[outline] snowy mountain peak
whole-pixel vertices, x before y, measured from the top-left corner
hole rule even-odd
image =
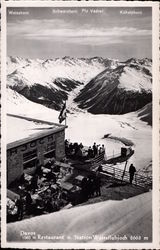
[[[146,103],[151,101],[152,77],[152,61],[146,58],[142,59],[131,58],[125,62],[119,62],[118,60],[104,59],[102,57],[82,58],[72,58],[67,56],[63,58],[49,59],[43,60],[25,59],[17,57],[16,58],[10,57],[8,59],[8,69],[7,84],[13,89],[19,92],[32,101],[39,102],[43,104],[56,109],[60,109],[62,101],[69,99],[68,98],[70,91],[74,90],[81,85],[82,87],[80,93],[75,96],[75,101],[78,102],[79,107],[94,113],[124,113],[136,110],[143,107]],[[134,102],[131,97],[132,93],[134,97]]]
[[[39,60],[18,58],[8,57],[7,70],[8,70],[7,81],[7,85],[16,91],[17,91],[32,101],[38,102],[53,108],[58,109],[61,107],[61,102],[67,99],[70,91],[71,91],[81,84],[83,85],[88,83],[94,77],[105,69],[105,63],[102,61],[96,61],[98,60],[92,62],[88,59],[81,59],[68,57],[62,58],[51,59],[43,60]]]
[[[139,65],[150,66],[151,68],[152,64],[152,60],[148,58],[139,59],[135,58],[131,58],[126,61],[124,62],[127,64],[135,64]]]
[[[147,59],[137,59],[131,58],[125,62],[121,63],[115,68],[110,67],[106,69],[94,78],[84,87],[79,95],[74,99],[78,104],[79,108],[86,109],[90,112],[96,114],[104,113],[115,114],[122,114],[134,111],[141,108],[152,100],[152,75],[151,60]]]

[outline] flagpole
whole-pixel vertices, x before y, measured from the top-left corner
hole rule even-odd
[[[67,126],[67,118],[66,120],[67,116],[67,112],[66,111],[65,118],[65,126]],[[66,100],[65,102],[65,108],[66,106]]]
[[[65,126],[67,126],[66,116],[65,119]]]
[[[65,119],[65,126],[67,126],[66,117]]]
[[[59,115],[58,120],[59,118],[59,123],[62,123],[65,119],[65,126],[67,126],[66,117],[67,116],[66,113],[66,100],[65,103],[64,103]]]

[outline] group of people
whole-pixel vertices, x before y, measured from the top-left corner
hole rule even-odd
[[[34,212],[42,209],[43,211],[50,212],[58,211],[63,205],[63,200],[69,201],[67,195],[61,188],[59,184],[57,184],[58,176],[61,171],[60,167],[55,165],[53,160],[49,160],[45,165],[49,170],[45,175],[45,180],[49,183],[47,193],[48,191],[48,196],[46,195],[44,201],[43,198],[37,201],[33,200],[32,195],[36,193],[36,192],[39,187],[39,180],[44,176],[43,169],[42,165],[37,166],[35,173],[30,181],[26,182],[23,174],[21,178],[21,183],[25,184],[25,194],[20,196],[15,202],[17,209],[17,216],[20,221],[23,217],[24,213],[28,214],[32,214]],[[101,196],[101,179],[99,173],[102,172],[102,168],[100,165],[96,174],[97,175],[90,175],[82,179],[81,186],[80,196],[82,201],[85,201],[92,197],[97,196]],[[65,144],[66,153],[70,154],[74,154],[78,156],[82,156],[82,151],[83,147],[82,143],[78,144],[79,143],[73,143],[75,144],[69,143],[66,139]],[[90,146],[87,150],[87,158],[93,158],[103,153],[105,154],[105,149],[104,145],[97,145],[95,142],[92,147]],[[129,168],[130,184],[132,184],[135,172],[136,172],[136,168],[131,164]],[[53,188],[52,184],[56,184],[57,188]]]
[[[49,213],[57,211],[63,206],[61,197],[60,197],[62,194],[59,189],[53,189],[50,187],[46,193],[44,200],[42,197],[34,200],[32,197],[32,192],[28,191],[26,193],[24,196],[20,195],[20,196],[17,200],[16,198],[15,204],[17,208],[17,220],[22,220],[25,214],[26,216],[46,213],[46,212]]]
[[[70,193],[69,196],[69,201],[73,206],[88,201],[88,199],[99,196],[101,196],[101,180],[100,176],[96,175],[88,175],[90,176],[83,177],[83,178],[79,187],[80,187],[80,190],[78,192]]]
[[[62,191],[59,184],[57,183],[60,173],[60,167],[53,164],[51,160],[46,163],[48,170],[46,173],[43,173],[43,167],[42,165],[38,166],[34,174],[31,179],[32,180],[26,180],[24,174],[21,177],[19,183],[20,184],[19,188],[23,190],[21,186],[24,186],[24,190],[21,194],[18,199],[15,200],[15,205],[17,208],[17,219],[20,220],[23,218],[24,214],[28,215],[33,214],[47,212],[53,212],[59,210],[62,204],[59,203],[61,203]],[[48,182],[48,187],[44,194],[42,192],[38,199],[33,199],[32,197],[37,194],[37,190],[39,189],[43,189],[44,185],[46,188]]]
[[[26,186],[25,184],[25,190],[21,196],[14,202],[17,208],[17,220],[22,220],[24,216],[28,216],[32,215],[54,212],[60,210],[67,202],[71,202],[74,206],[75,199],[81,201],[77,203],[83,202],[87,200],[92,197],[101,195],[101,180],[99,174],[93,175],[88,176],[83,178],[80,187],[80,191],[74,194],[74,202],[72,198],[72,194],[67,193],[61,186],[57,181],[57,175],[55,171],[59,172],[61,170],[58,168],[54,169],[52,163],[53,162],[49,162],[50,166],[50,170],[45,175],[47,183],[49,183],[47,190],[43,194],[43,192],[37,197],[39,198],[34,198],[34,196],[37,196],[37,191],[42,183],[39,185],[39,180],[44,177],[42,167],[37,168],[35,173],[32,178]],[[24,175],[21,179],[24,179]]]
[[[101,144],[97,145],[94,141],[94,143],[92,147],[90,146],[88,149],[88,155],[87,153],[88,158],[93,158],[103,153],[104,155],[105,153],[105,149],[104,144],[100,145]]]
[[[27,216],[40,214],[49,213],[57,211],[66,204],[67,200],[65,191],[61,188],[60,184],[59,184],[54,181],[52,182],[50,179],[50,183],[47,189],[39,195],[38,194],[35,189],[37,184],[34,184],[34,185],[33,189],[25,190],[25,193],[15,200],[15,204],[17,208],[17,218],[18,220],[22,220],[25,214]]]
[[[65,140],[65,152],[67,156],[74,156],[78,158],[82,158],[87,159],[93,158],[103,153],[105,154],[105,149],[104,144],[102,145],[99,144],[99,145],[94,142],[93,146],[89,146],[89,148],[84,150],[84,147],[82,143],[78,144],[77,142],[73,143],[71,143],[67,140]]]
[[[67,156],[72,155],[77,156],[81,156],[81,157],[83,156],[83,152],[82,151],[83,147],[84,147],[82,143],[78,144],[77,142],[73,143],[71,143],[67,140],[65,140],[65,152]]]
[[[98,175],[94,176],[90,175],[88,177],[84,177],[82,180],[81,187],[82,189],[81,190],[82,194],[86,200],[95,196],[95,195],[97,196],[101,196],[101,180],[99,176]]]
[[[37,184],[38,179],[37,175],[33,176],[31,183],[32,189],[27,191],[26,191],[24,196],[20,195],[20,196],[15,202],[16,207],[17,205],[17,219],[20,220],[23,218],[24,213],[27,214],[31,214],[36,212],[38,208],[43,210],[43,212],[54,212],[59,210],[64,204],[63,205],[64,200],[69,201],[69,195],[67,198],[67,193],[63,190],[62,189],[58,183],[57,188],[54,188],[52,184],[57,182],[56,181],[56,176],[52,171],[49,173],[53,173],[53,178],[49,177],[49,181],[54,180],[49,185],[45,199],[38,200],[34,201],[32,197],[32,193],[33,195],[37,187],[38,183]],[[101,196],[101,179],[99,174],[102,170],[100,165],[97,171],[96,175],[90,175],[86,177],[83,178],[81,182],[81,190],[79,194],[75,198],[74,196],[74,200],[70,200],[73,205],[77,203],[86,202],[89,198],[93,198],[95,196]],[[136,171],[136,169],[132,163],[129,168],[130,182],[131,185]]]
[[[32,200],[30,193],[31,192],[25,192],[27,193],[23,196],[24,195],[20,195],[15,201],[15,205],[17,208],[17,220],[22,220],[24,215],[25,212],[26,214],[29,213],[30,208],[31,210],[31,205],[33,201]]]
[[[49,160],[46,165],[48,169],[51,169],[46,173],[44,175],[42,168],[44,167],[41,165],[37,166],[36,170],[30,181],[25,180],[24,174],[21,176],[20,181],[19,181],[21,185],[25,185],[25,188],[33,193],[35,193],[35,189],[36,191],[38,188],[38,184],[41,179],[41,178],[45,177],[46,181],[50,182],[51,181],[53,182],[51,183],[56,183],[58,176],[60,172],[60,167],[58,166],[54,166],[52,161]]]

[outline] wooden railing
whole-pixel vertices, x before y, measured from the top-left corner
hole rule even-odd
[[[107,160],[108,160],[122,156],[121,155],[121,153],[114,154],[114,153],[111,155],[107,156]]]
[[[105,153],[103,152],[97,156],[91,161],[91,165],[94,166],[100,165],[104,160],[104,157]]]
[[[119,154],[115,154],[108,156],[107,155],[106,163],[111,164],[118,162],[124,162],[134,154],[134,151],[131,146],[129,149],[128,147],[126,154],[124,155],[120,153]]]
[[[130,175],[128,171],[124,171],[118,168],[116,168],[112,166],[105,164],[106,165],[102,165],[102,170],[101,174],[104,175],[108,176],[115,179],[120,180],[127,182],[131,181],[130,180]],[[152,188],[152,177],[146,177],[142,175],[136,174],[135,172],[134,178],[132,183],[138,186],[149,188]]]
[[[114,164],[112,164],[106,163],[106,160],[104,160],[104,153],[101,153],[101,154],[92,159],[87,160],[84,162],[78,161],[72,164],[73,169],[75,168],[95,173],[100,165],[102,166],[102,168],[101,175],[115,179],[120,181],[129,183],[130,181],[130,175],[128,171],[117,168],[116,168]],[[142,187],[149,189],[152,188],[152,176],[148,177],[135,173],[134,178],[132,182],[134,185]],[[130,149],[129,156],[127,154],[128,159],[130,156],[130,154],[134,152],[132,149]],[[126,168],[127,163],[127,159],[124,159],[125,167],[123,168]],[[117,157],[121,157],[121,154],[118,154],[114,156]]]

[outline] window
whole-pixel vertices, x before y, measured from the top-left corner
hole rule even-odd
[[[35,159],[37,158],[37,149],[33,150],[27,152],[23,154],[23,161],[24,163]]]
[[[51,142],[47,144],[45,149],[45,153],[47,153],[51,151],[54,151],[55,149],[55,141]]]
[[[44,156],[45,159],[52,158],[54,157],[55,159],[55,141],[53,141],[47,144],[45,149]]]
[[[36,167],[37,163],[37,159],[33,159],[27,162],[23,162],[25,163],[23,165],[24,169],[29,169],[30,168],[31,169]]]
[[[51,151],[49,153],[45,153],[44,156],[45,159],[51,158],[55,158],[55,150]]]

